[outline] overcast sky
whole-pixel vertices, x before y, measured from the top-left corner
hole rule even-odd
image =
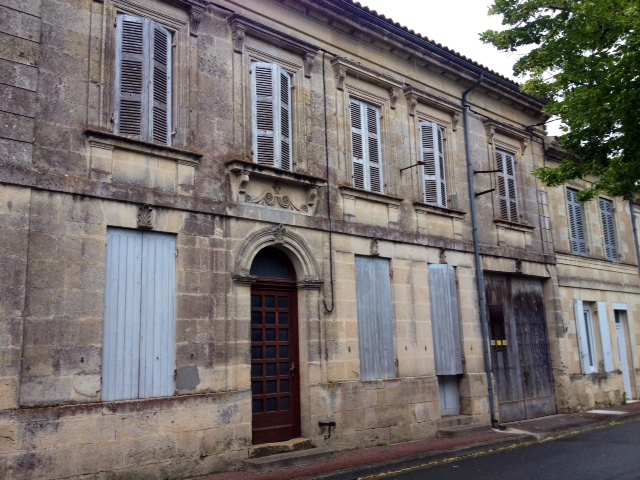
[[[493,0],[446,0],[442,1],[430,0],[358,0],[362,4],[427,37],[431,40],[437,42],[466,56],[490,69],[515,80],[512,74],[512,66],[518,58],[515,54],[509,54],[499,51],[492,46],[483,44],[479,38],[479,33],[488,29],[501,30],[501,16],[486,14]]]

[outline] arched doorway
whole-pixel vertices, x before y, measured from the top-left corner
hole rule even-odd
[[[298,325],[296,275],[294,267],[285,253],[275,247],[265,247],[257,253],[251,265],[250,275],[258,278],[251,288],[251,377],[252,399],[252,444],[258,444],[288,440],[300,436],[300,393],[298,363]]]

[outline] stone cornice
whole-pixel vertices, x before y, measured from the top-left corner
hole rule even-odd
[[[522,152],[523,154],[526,150],[530,140],[530,134],[525,131],[509,125],[501,123],[491,119],[486,119],[484,124],[489,144],[493,145],[495,133],[498,133],[515,139],[520,142]]]
[[[385,89],[389,92],[391,108],[395,108],[395,105],[403,85],[402,81],[384,73],[375,70],[353,61],[347,59],[343,57],[336,56],[331,61],[334,71],[336,83],[336,87],[340,90],[344,90],[344,84],[347,74],[355,77],[362,78],[369,82]]]
[[[409,115],[414,116],[416,108],[418,102],[431,106],[439,110],[449,113],[451,116],[453,130],[456,131],[462,110],[462,106],[443,98],[418,89],[412,86],[408,85],[403,90],[403,91],[407,100]]]

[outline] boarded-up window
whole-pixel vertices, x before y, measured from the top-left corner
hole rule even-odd
[[[420,149],[421,161],[424,163],[422,167],[424,194],[424,203],[431,204],[447,207],[447,202],[445,157],[444,150],[444,133],[443,128],[434,123],[428,122],[420,122]]]
[[[253,123],[253,154],[254,162],[288,170],[292,170],[292,126],[291,103],[291,76],[278,65],[266,63],[257,62],[252,64]]]
[[[429,280],[431,311],[431,318],[433,335],[436,375],[454,375],[463,374],[461,332],[455,269],[451,265],[437,264],[430,264],[429,269]]]
[[[171,145],[172,37],[170,32],[150,19],[118,14],[117,24],[115,103],[115,133],[165,145]]]
[[[513,154],[500,150],[496,150],[496,161],[498,173],[498,192],[500,208],[500,218],[513,222],[519,222],[518,201],[517,194],[515,168],[515,160]]]
[[[570,242],[571,252],[580,255],[588,255],[584,223],[583,206],[581,202],[579,202],[577,197],[578,193],[576,190],[567,188],[567,201],[569,217]]]
[[[391,378],[396,376],[395,363],[395,343],[389,261],[385,259],[369,257],[356,257],[356,279],[360,365],[360,375],[362,380]]]
[[[102,399],[106,401],[174,395],[173,373],[175,364],[175,235],[119,229],[108,229],[105,298],[103,355],[103,376]]]
[[[353,183],[354,187],[379,193],[383,192],[380,128],[380,113],[378,108],[369,104],[351,98],[350,106],[352,153]]]
[[[599,200],[599,204],[602,222],[604,245],[606,257],[610,260],[616,261],[618,258],[613,210],[613,205],[612,201],[601,198]]]

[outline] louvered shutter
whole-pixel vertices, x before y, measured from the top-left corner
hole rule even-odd
[[[577,196],[578,192],[567,188],[567,200],[569,216],[570,238],[571,252],[580,255],[587,255],[587,250],[584,227],[583,214],[583,208],[582,203],[578,201]]]
[[[420,127],[421,141],[420,145],[421,159],[426,164],[422,167],[424,187],[424,202],[428,204],[433,204],[443,206],[447,206],[444,148],[443,131],[437,124],[429,122],[421,122]]]
[[[375,107],[365,104],[367,129],[367,146],[369,178],[369,189],[374,192],[382,193],[382,175],[381,152],[380,138],[379,117],[379,110]]]
[[[350,107],[351,127],[352,151],[353,177],[353,185],[357,188],[365,189],[365,146],[363,140],[363,120],[361,103],[351,99]]]
[[[274,122],[275,118],[274,105],[274,88],[273,69],[271,64],[255,63],[253,67],[253,103],[254,109],[253,113],[254,133],[253,139],[254,143],[254,161],[259,164],[275,166],[275,153]]]
[[[589,333],[589,327],[585,322],[585,317],[583,301],[579,300],[574,300],[574,307],[576,326],[576,331],[578,339],[580,360],[582,371],[582,373],[592,373],[594,369],[591,363],[594,354],[591,350],[591,343]]]
[[[124,135],[140,138],[144,138],[143,131],[146,127],[147,120],[145,115],[148,91],[148,81],[146,73],[146,68],[144,33],[144,20],[140,18],[119,14],[117,23],[116,76],[115,132]]]
[[[167,145],[171,145],[171,113],[170,109],[171,101],[171,58],[172,54],[171,35],[165,28],[150,22],[151,41],[152,45],[150,49],[152,55],[150,65],[152,70],[153,80],[150,84],[152,91],[150,98],[152,103],[151,107],[150,136],[153,142]]]
[[[292,170],[292,141],[291,96],[291,76],[278,65],[258,62],[253,64],[253,85],[254,161],[260,164],[273,166],[287,170]]]
[[[279,145],[280,143],[279,167],[286,170],[291,170],[292,165],[291,152],[291,140],[292,136],[291,132],[292,128],[291,121],[291,104],[290,100],[291,90],[291,79],[290,75],[279,67],[277,67],[279,71],[279,86],[280,92],[279,113],[280,132]]]
[[[604,240],[605,253],[607,258],[614,261],[618,259],[618,255],[615,234],[615,227],[613,215],[613,203],[607,199],[600,198],[599,203],[602,221]]]
[[[614,371],[614,365],[612,347],[606,304],[605,302],[597,302],[598,319],[599,323],[600,337],[603,355],[605,373]]]
[[[496,150],[496,162],[498,169],[498,189],[500,208],[500,214],[502,219],[514,222],[519,222],[516,185],[514,156],[504,151]]]
[[[171,145],[171,91],[172,37],[170,32],[151,20],[120,14],[117,21],[115,119],[115,132],[120,134],[167,145]]]

